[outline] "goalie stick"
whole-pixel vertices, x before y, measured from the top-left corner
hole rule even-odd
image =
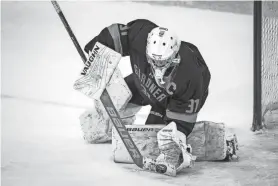
[[[121,119],[118,112],[115,107],[106,89],[105,88],[102,94],[101,93],[100,99],[112,122],[114,126],[122,140],[135,164],[142,169],[171,176],[176,176],[176,169],[174,166],[167,163],[163,163],[157,164],[155,160],[145,157],[143,157],[132,139]],[[86,63],[87,59],[80,46],[67,21],[57,1],[51,1],[55,9],[66,29],[77,50],[81,57],[84,63]]]

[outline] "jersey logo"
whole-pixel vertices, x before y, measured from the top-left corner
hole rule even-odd
[[[85,68],[84,66],[82,73],[81,71],[81,75],[84,75],[85,76],[95,58],[95,57],[98,53],[100,48],[98,45],[95,45],[92,51],[92,54],[91,55],[85,63]]]

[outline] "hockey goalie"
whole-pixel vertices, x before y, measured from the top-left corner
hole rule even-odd
[[[222,125],[218,125],[214,123],[206,122],[196,125],[197,117],[198,113],[206,101],[209,91],[209,87],[211,76],[209,69],[204,60],[197,47],[189,42],[181,41],[174,32],[166,28],[159,26],[149,20],[139,19],[130,22],[126,25],[122,24],[113,24],[105,28],[85,46],[85,52],[90,56],[96,56],[96,44],[99,43],[119,53],[121,57],[129,56],[132,69],[132,74],[124,78],[122,77],[117,65],[111,67],[111,76],[105,80],[104,86],[108,91],[125,124],[132,127],[135,120],[136,113],[140,110],[142,106],[151,105],[151,110],[146,120],[144,127],[150,126],[159,129],[154,135],[155,137],[154,142],[158,151],[156,158],[156,162],[165,161],[176,167],[178,171],[192,166],[195,159],[194,149],[198,144],[202,146],[204,151],[203,154],[208,154],[206,145],[210,146],[212,150],[221,148],[222,154],[208,160],[216,160],[235,155],[236,144],[235,135],[229,138],[224,134],[225,130]],[[84,76],[75,82],[75,89],[84,93],[95,100],[95,109],[88,110],[80,116],[81,123],[84,134],[84,139],[90,143],[100,143],[111,141],[112,137],[112,124],[108,116],[97,99],[97,85],[95,91],[87,92],[85,84],[97,84],[97,79],[103,77],[86,77]],[[95,67],[88,67],[89,70],[100,71],[108,66],[97,66],[95,63]],[[206,137],[205,141],[197,142],[198,137],[202,138]],[[208,139],[220,139],[221,142],[213,142]],[[135,142],[138,141],[136,134],[132,136]],[[86,68],[82,73],[86,75]],[[87,66],[94,65],[89,63]],[[102,60],[93,60],[98,62]]]

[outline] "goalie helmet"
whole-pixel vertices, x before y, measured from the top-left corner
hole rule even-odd
[[[166,28],[160,27],[156,27],[148,34],[146,50],[146,57],[148,62],[151,66],[155,79],[159,86],[163,86],[165,83],[164,79],[164,75],[166,71],[169,67],[174,66],[178,64],[180,60],[178,53],[180,46],[180,42],[177,36]]]

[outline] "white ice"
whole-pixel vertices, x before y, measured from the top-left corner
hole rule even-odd
[[[1,165],[2,177],[2,185],[7,186],[24,186],[103,185],[154,185],[178,185],[182,183],[156,178],[153,174],[141,172],[136,174],[111,160],[111,145],[87,145],[82,138],[78,117],[87,108],[91,106],[91,101],[83,95],[73,89],[73,84],[82,68],[82,61],[59,18],[50,2],[1,2],[1,27],[1,67],[2,105],[1,109],[2,141]],[[252,63],[253,53],[252,16],[238,15],[227,13],[220,13],[202,10],[124,2],[84,2],[60,2],[61,7],[79,42],[82,47],[105,27],[113,23],[126,23],[134,19],[143,18],[149,19],[159,25],[175,30],[182,40],[188,41],[197,45],[209,67],[212,75],[209,97],[197,120],[207,120],[226,123],[230,127],[246,129],[250,128],[252,122],[253,78],[253,67]],[[127,57],[120,62],[120,68],[125,76],[132,72]],[[136,123],[143,123],[149,107],[145,107]],[[206,177],[206,185],[213,184],[215,180]]]

